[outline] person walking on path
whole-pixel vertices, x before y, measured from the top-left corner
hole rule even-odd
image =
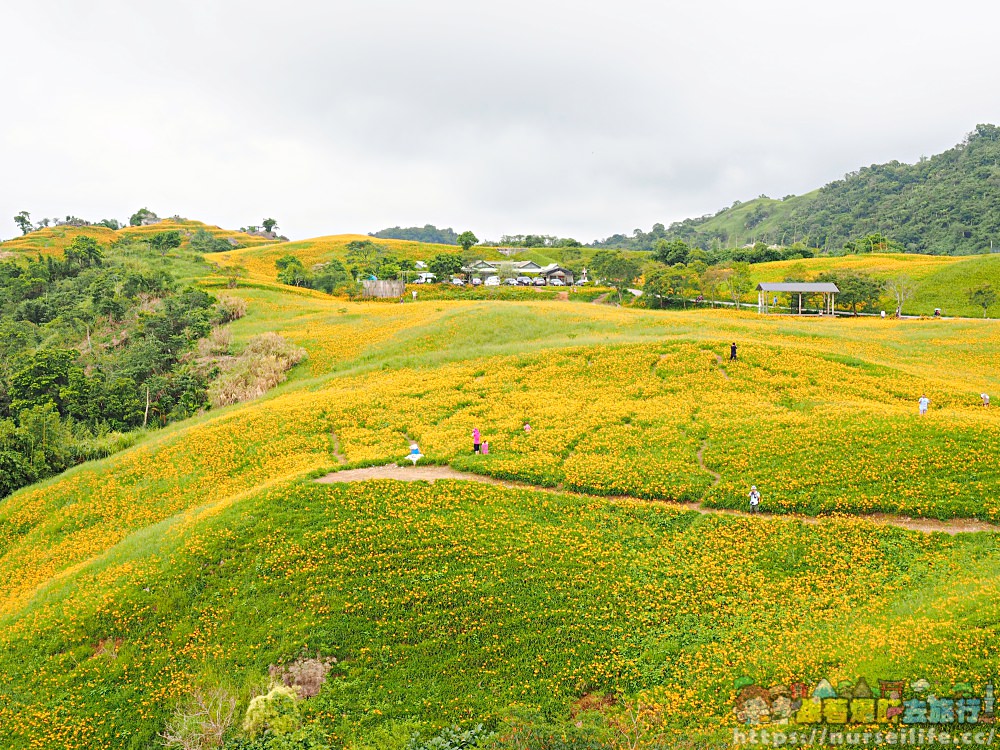
[[[750,513],[758,513],[761,496],[756,486],[752,486],[749,495]]]
[[[988,408],[990,404],[990,396],[986,393],[980,393],[983,406]]]
[[[730,354],[730,360],[737,360],[737,345],[734,341],[731,345]]]
[[[930,400],[929,398],[922,394],[918,402],[919,404],[919,414],[922,415],[926,414],[929,406]]]
[[[479,428],[474,428],[472,432],[473,444],[473,451],[475,454],[479,454],[481,449],[481,434]]]

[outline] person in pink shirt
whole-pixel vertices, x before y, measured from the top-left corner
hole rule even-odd
[[[472,432],[473,444],[473,452],[477,454],[480,453],[481,445],[481,434],[478,428],[474,428]]]

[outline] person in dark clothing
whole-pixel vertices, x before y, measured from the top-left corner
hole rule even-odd
[[[730,356],[730,360],[737,360],[737,345],[735,342],[731,344]]]

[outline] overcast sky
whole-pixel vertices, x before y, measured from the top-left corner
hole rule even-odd
[[[280,2],[189,0],[162,2],[7,0],[0,11],[4,110],[0,120],[0,237],[15,236],[14,213],[28,209],[33,218],[72,215],[124,220],[140,206],[234,228],[274,216],[285,234],[294,238],[430,223],[497,239],[501,233],[545,233],[587,240],[715,211],[735,200],[806,192],[863,165],[895,159],[910,161],[950,148],[979,122],[1000,123],[1000,92],[996,80],[1000,4],[988,2],[719,0],[509,1],[488,4],[469,0],[287,0]]]

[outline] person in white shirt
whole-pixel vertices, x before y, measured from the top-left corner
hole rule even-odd
[[[981,393],[981,399],[984,407],[989,407],[990,403],[990,398],[988,394],[986,393]]]
[[[760,494],[756,487],[757,486],[752,486],[749,495],[750,513],[759,513],[759,506],[761,498]]]
[[[928,409],[930,401],[931,400],[924,395],[922,395],[919,400],[919,411],[920,415],[925,415]]]

